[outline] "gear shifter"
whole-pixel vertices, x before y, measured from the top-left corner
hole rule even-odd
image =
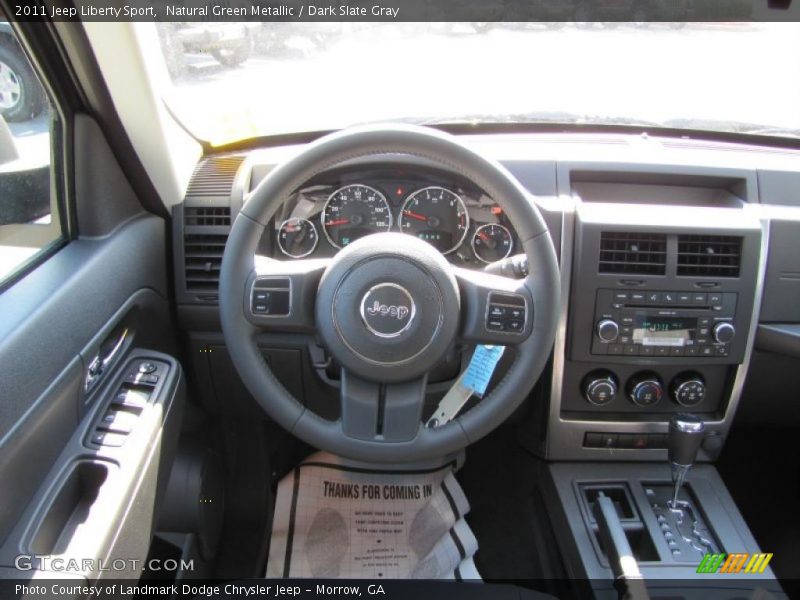
[[[673,496],[670,506],[673,510],[678,509],[678,496],[688,472],[694,463],[701,443],[703,439],[705,430],[704,422],[699,417],[689,414],[676,414],[670,420],[668,434],[668,455],[671,465],[673,485]]]

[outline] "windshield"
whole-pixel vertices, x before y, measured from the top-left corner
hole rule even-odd
[[[335,129],[360,123],[392,120],[421,123],[508,122],[543,123],[588,123],[694,129],[796,137],[800,128],[800,23],[567,23],[160,23],[157,27],[171,82],[163,91],[164,99],[178,119],[197,137],[218,144],[256,136]]]

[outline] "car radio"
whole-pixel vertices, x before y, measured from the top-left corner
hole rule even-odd
[[[738,294],[732,292],[696,291],[663,291],[598,289],[595,307],[595,330],[592,339],[591,353],[595,355],[615,355],[665,357],[728,357],[730,350],[730,345],[736,334],[734,319]]]

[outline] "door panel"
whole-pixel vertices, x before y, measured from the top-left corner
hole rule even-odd
[[[0,577],[26,577],[32,574],[12,569],[19,554],[39,554],[99,559],[145,559],[160,494],[165,487],[180,429],[185,382],[177,359],[177,343],[169,307],[165,220],[143,211],[96,124],[85,116],[74,120],[75,184],[79,235],[0,294],[0,440]],[[137,410],[134,428],[120,447],[92,446],[91,439],[122,386],[125,369],[137,368],[133,360],[157,360],[165,369],[146,406]],[[134,576],[133,570],[103,574],[89,568],[69,575],[90,578]],[[86,386],[90,368],[92,385]]]

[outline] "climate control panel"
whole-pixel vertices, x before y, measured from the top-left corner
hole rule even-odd
[[[632,369],[595,369],[586,374],[581,383],[581,396],[582,406],[575,402],[571,403],[573,408],[595,411],[602,408],[606,413],[623,412],[647,413],[652,412],[676,412],[687,409],[711,412],[714,407],[706,401],[708,397],[706,378],[698,371],[674,369],[664,372],[652,370],[633,370]],[[713,372],[712,377],[713,394],[719,394],[723,386],[724,378]]]

